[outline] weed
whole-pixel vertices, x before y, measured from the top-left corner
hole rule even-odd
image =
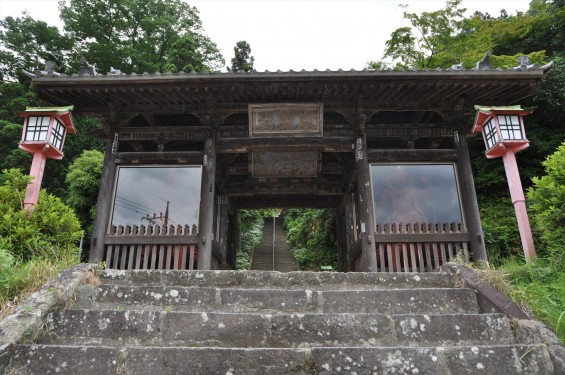
[[[95,285],[100,285],[101,283],[100,277],[93,271],[89,271],[85,273],[83,280],[83,284],[97,286]]]
[[[534,317],[548,325],[558,336],[561,340],[565,341],[565,307],[565,273],[551,267],[551,263],[545,259],[539,259],[528,264],[524,264],[513,259],[506,262],[498,270],[485,273],[491,283],[493,277],[500,279],[500,283],[494,280],[493,284],[503,292],[508,294],[524,309],[531,312]]]
[[[10,269],[9,284],[5,287],[0,287],[0,319],[12,313],[15,308],[18,304],[40,288],[50,279],[55,276],[63,270],[77,263],[79,259],[60,255],[57,259],[33,258],[29,261],[24,263],[18,262]],[[59,291],[53,291],[53,298],[57,298]]]

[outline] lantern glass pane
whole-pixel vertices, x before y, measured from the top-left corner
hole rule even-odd
[[[436,224],[455,223],[459,224],[463,223],[460,199],[454,165],[450,164],[372,164],[371,168],[373,197],[376,224],[382,225],[387,224]]]
[[[487,149],[491,149],[499,140],[499,136],[494,123],[493,119],[490,119],[484,126],[483,133],[484,131],[484,137],[487,145]]]
[[[49,129],[50,116],[30,116],[28,118],[25,137],[24,141],[46,141],[47,139],[48,127]]]
[[[506,140],[519,140],[524,139],[520,122],[519,116],[515,115],[499,115],[498,117],[502,138]]]
[[[63,141],[66,129],[65,127],[59,120],[55,120],[55,123],[52,130],[51,137],[51,142],[54,147],[62,151],[63,143]]]
[[[181,226],[198,224],[202,170],[201,166],[195,166],[175,167],[159,165],[154,166],[132,167],[119,167],[113,206],[113,212],[111,222],[112,226],[168,225]]]

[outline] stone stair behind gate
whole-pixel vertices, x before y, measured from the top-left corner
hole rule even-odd
[[[556,374],[547,349],[542,345],[529,346],[517,344],[509,319],[503,314],[480,313],[475,290],[459,287],[460,281],[456,276],[443,273],[412,274],[236,271],[107,271],[99,273],[100,285],[80,285],[73,303],[48,315],[41,335],[32,343],[14,345],[6,374],[223,374],[437,374]]]
[[[275,221],[275,225],[273,225],[273,218],[266,218],[261,242],[255,246],[250,269],[252,270],[285,272],[298,271],[298,267],[291,252],[291,247],[286,242],[286,232],[283,227],[283,219],[278,217]],[[273,234],[275,238],[273,240]]]

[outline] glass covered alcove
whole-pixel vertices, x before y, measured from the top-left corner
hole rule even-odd
[[[111,216],[109,221],[104,258],[107,267],[123,269],[196,269],[199,261],[198,232],[202,176],[202,166],[195,166],[145,165],[147,166],[119,166],[117,172]]]
[[[202,166],[149,166],[131,167],[118,167],[116,188],[114,198],[113,211],[110,226],[173,225],[190,226],[197,225],[199,213]]]

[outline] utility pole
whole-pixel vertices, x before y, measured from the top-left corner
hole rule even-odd
[[[154,221],[157,220],[161,220],[164,226],[167,227],[169,222],[169,206],[170,202],[166,200],[166,209],[164,215],[161,211],[158,216],[157,213],[153,213],[153,214],[152,218],[148,212],[145,216],[141,217],[141,220],[147,220],[149,223],[154,224],[158,224]]]

